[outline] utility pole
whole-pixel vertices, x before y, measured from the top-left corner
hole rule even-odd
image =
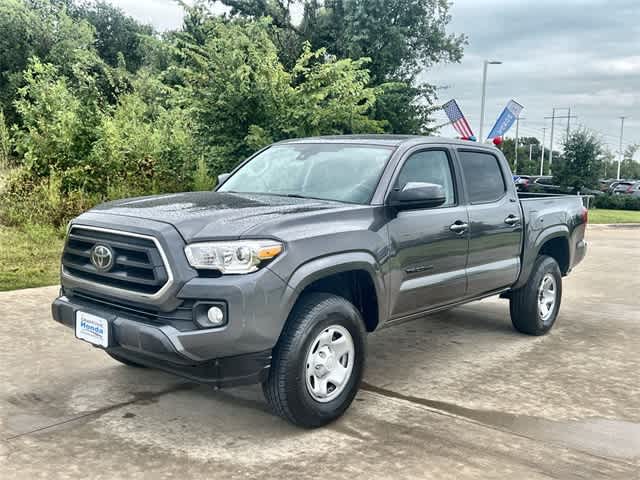
[[[620,136],[619,145],[619,157],[617,171],[617,179],[620,180],[621,164],[623,157],[623,153],[622,149],[623,141],[624,121],[626,117],[624,116],[620,116],[621,122]]]
[[[571,112],[571,108],[568,108],[567,120],[566,137],[568,140],[570,133],[570,126]]]
[[[554,128],[555,120],[558,119],[562,119],[566,118],[568,122],[567,127],[567,137],[569,133],[569,126],[570,128],[569,120],[572,118],[577,118],[576,116],[572,116],[570,112],[571,112],[570,108],[552,108],[552,117],[543,117],[546,119],[551,119],[550,145],[549,164],[550,173],[551,173],[553,157]],[[556,110],[562,110],[567,109],[569,113],[565,116],[556,116]]]
[[[546,127],[544,127],[543,130],[543,137],[541,145],[542,146],[541,155],[540,172],[540,176],[544,175],[543,174],[544,158],[545,149],[544,145],[546,133]]]
[[[534,144],[529,144],[529,162],[531,165],[532,157],[532,148]]]
[[[550,172],[551,172],[553,157],[553,145],[554,133],[555,113],[556,109],[554,108],[553,107],[551,121],[550,143],[549,167]]]

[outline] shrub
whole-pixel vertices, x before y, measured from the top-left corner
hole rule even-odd
[[[90,165],[102,165],[101,185],[92,190],[107,194],[114,184],[127,186],[126,190],[140,191],[155,193],[188,189],[192,181],[196,163],[193,157],[192,139],[189,129],[188,120],[180,109],[166,109],[160,106],[149,107],[140,96],[133,93],[123,96],[112,114],[104,117],[99,129],[99,137],[92,150]]]
[[[594,208],[640,211],[640,197],[634,197],[630,195],[612,195],[609,194],[605,195],[599,195],[595,197],[593,204]]]
[[[367,59],[337,59],[322,49],[313,51],[307,43],[292,68],[286,69],[269,34],[270,21],[235,21],[206,17],[198,39],[188,32],[171,34],[164,40],[166,63],[160,73],[153,65],[143,66],[133,74],[122,66],[108,67],[91,48],[74,48],[62,63],[49,63],[34,56],[28,61],[14,105],[16,118],[9,139],[0,121],[0,155],[11,149],[20,168],[7,179],[0,214],[5,224],[42,223],[61,225],[81,211],[110,199],[195,189],[208,191],[215,183],[215,175],[230,170],[236,163],[263,146],[283,138],[326,134],[380,132],[386,123],[371,118],[379,90],[371,87]]]
[[[61,187],[66,190],[83,189],[92,189],[92,185],[101,177],[98,171],[101,164],[91,165],[87,162],[90,160],[89,152],[96,135],[95,130],[100,121],[99,114],[90,105],[88,99],[82,99],[70,88],[66,79],[59,74],[59,69],[50,64],[44,64],[34,58],[24,76],[26,85],[19,90],[19,99],[14,103],[22,121],[22,128],[16,128],[14,138],[16,150],[23,158],[23,163],[34,179],[47,178],[53,169],[61,176]]]
[[[216,184],[216,180],[212,178],[209,174],[207,166],[203,157],[198,162],[193,181],[193,191],[208,191],[212,189]]]
[[[9,168],[12,162],[11,155],[12,150],[10,133],[6,122],[4,114],[2,110],[0,110],[0,172]]]
[[[56,227],[64,226],[72,218],[92,207],[102,199],[98,197],[89,195],[85,192],[78,190],[62,193],[61,186],[61,176],[52,170],[48,178],[35,181],[30,173],[24,168],[14,169],[8,176],[2,193],[3,201],[0,207],[0,223],[7,225],[22,225],[31,224],[52,225]]]

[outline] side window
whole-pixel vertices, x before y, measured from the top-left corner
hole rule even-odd
[[[458,151],[461,162],[463,175],[471,204],[472,203],[483,203],[495,201],[502,197],[506,191],[506,187],[503,175],[497,158],[491,154],[485,153],[466,151]]]
[[[442,186],[446,195],[446,200],[443,206],[450,206],[455,204],[455,193],[450,164],[446,152],[439,150],[432,150],[428,151],[417,152],[410,156],[403,165],[396,182],[396,188],[402,188],[407,182],[421,182],[437,184]]]

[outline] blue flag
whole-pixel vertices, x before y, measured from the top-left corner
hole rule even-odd
[[[503,136],[513,124],[524,107],[513,100],[510,100],[496,121],[496,122],[488,136],[487,139]]]

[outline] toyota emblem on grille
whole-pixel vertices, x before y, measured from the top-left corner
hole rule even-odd
[[[109,247],[105,245],[97,244],[92,249],[90,255],[90,260],[97,270],[104,272],[110,270],[113,265],[114,261],[114,256],[113,251]]]

